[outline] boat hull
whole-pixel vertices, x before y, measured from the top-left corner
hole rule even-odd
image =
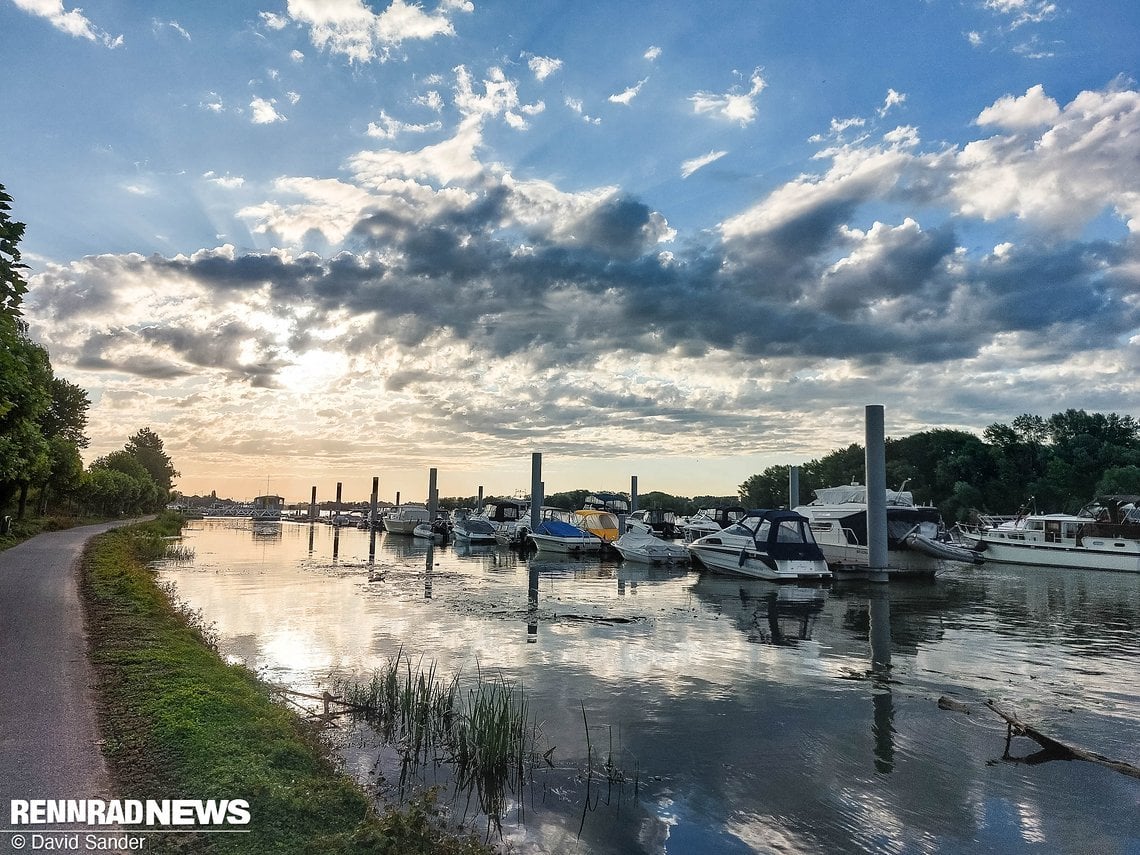
[[[816,559],[776,559],[754,550],[726,544],[720,545],[693,543],[687,547],[694,557],[709,569],[740,576],[778,582],[793,582],[803,580],[830,580],[833,574],[825,561]]]
[[[667,542],[654,536],[637,532],[628,532],[610,545],[620,554],[623,560],[652,565],[667,565],[688,563],[690,556],[684,546]]]
[[[572,555],[598,553],[601,549],[601,541],[595,537],[585,538],[568,538],[542,534],[532,533],[528,536],[535,544],[539,551],[551,553],[566,554]]]
[[[991,563],[1054,567],[1115,572],[1140,572],[1140,551],[1126,551],[1125,547],[1098,548],[1040,543],[1005,543],[989,539],[983,535],[979,541],[978,547],[986,562]]]

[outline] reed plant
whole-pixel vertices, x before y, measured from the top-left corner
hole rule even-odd
[[[480,669],[465,688],[458,673],[445,679],[438,674],[434,661],[425,668],[413,664],[401,649],[383,668],[374,673],[368,682],[339,681],[335,688],[348,705],[400,753],[402,788],[410,775],[433,761],[451,764],[456,792],[477,798],[479,808],[498,829],[511,792],[518,792],[527,779],[535,757],[534,748],[539,732],[538,723],[531,720],[526,692],[510,684],[502,675],[490,676]]]

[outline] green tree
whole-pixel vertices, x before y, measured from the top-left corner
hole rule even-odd
[[[19,245],[25,230],[25,224],[12,220],[10,214],[12,198],[6,191],[4,186],[0,184],[0,314],[13,318],[21,314],[19,307],[28,287],[21,272],[28,267],[22,263]]]
[[[19,319],[0,313],[0,506],[7,504],[18,491],[21,497],[20,512],[21,517],[29,483],[38,483],[48,472],[48,447],[40,426],[40,419],[50,406],[50,385],[52,374],[47,352],[27,338],[26,327]]]
[[[167,494],[155,481],[143,464],[132,454],[125,449],[113,452],[92,462],[90,469],[94,473],[101,470],[114,472],[128,479],[114,478],[108,483],[105,478],[99,485],[100,496],[105,508],[117,514],[158,510],[164,502]]]
[[[767,468],[760,474],[752,476],[739,486],[739,495],[741,503],[750,508],[777,508],[789,505],[789,479],[790,465],[775,465]]]
[[[124,451],[136,459],[146,470],[162,492],[165,500],[173,487],[174,481],[181,474],[174,468],[171,458],[165,453],[163,440],[147,426],[134,434],[127,442]]]
[[[1096,485],[1095,491],[1096,495],[1140,495],[1140,466],[1134,465],[1110,468],[1106,470]]]

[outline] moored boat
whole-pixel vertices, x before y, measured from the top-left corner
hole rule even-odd
[[[535,528],[528,533],[528,537],[540,551],[576,555],[601,552],[603,541],[597,536],[577,526],[571,521],[578,518],[572,512],[554,508],[543,508],[543,518]]]
[[[630,528],[613,542],[612,546],[622,556],[622,560],[654,565],[668,565],[689,563],[689,551],[682,545],[669,542],[642,528]]]
[[[977,525],[958,524],[963,538],[989,562],[1140,573],[1140,496],[1102,496],[1075,515],[1030,513],[1011,517],[980,516]]]
[[[401,505],[384,518],[384,527],[387,532],[394,534],[413,534],[416,526],[422,523],[431,523],[429,510],[421,505]]]
[[[886,495],[887,539],[887,575],[931,576],[956,564],[978,563],[982,560],[978,553],[953,540],[936,507],[915,505],[911,492],[887,490]],[[844,573],[862,573],[867,571],[869,559],[866,486],[857,484],[817,489],[813,502],[793,509],[809,519],[814,537],[832,570]]]
[[[742,506],[730,506],[728,507],[712,507],[699,509],[696,513],[681,523],[680,530],[684,541],[688,543],[706,535],[720,531],[734,524],[743,518],[748,511]]]
[[[720,531],[706,535],[686,545],[691,554],[705,566],[712,570],[773,581],[824,580],[833,577],[822,552],[814,539],[808,519],[792,510],[749,510],[740,521]]]
[[[456,541],[461,541],[473,544],[494,544],[496,540],[496,531],[493,525],[487,520],[480,517],[470,516],[454,520],[452,527],[452,533]]]

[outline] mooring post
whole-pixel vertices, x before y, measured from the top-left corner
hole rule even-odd
[[[531,502],[531,531],[535,530],[541,521],[541,512],[543,501],[542,474],[542,453],[532,453]]]
[[[799,470],[799,466],[789,466],[789,502],[788,506],[789,510],[796,508],[800,505]]]
[[[335,509],[337,513],[341,510],[342,496],[342,482],[337,482],[336,487],[336,501]]]
[[[316,520],[318,516],[317,499],[317,488],[314,484],[311,489],[311,497],[309,509],[309,521],[312,522]]]
[[[400,506],[400,498],[401,494],[398,490],[395,495],[395,507],[398,509]]]
[[[484,495],[484,487],[479,484],[477,494],[477,501],[475,510],[477,514],[482,512]]]
[[[369,529],[369,564],[373,564],[375,560],[378,514],[378,476],[373,476],[372,487],[370,500]]]
[[[632,475],[630,481],[630,497],[629,514],[618,514],[618,529],[619,535],[625,534],[626,529],[627,517],[638,509],[638,476]]]
[[[887,534],[884,411],[883,405],[866,405],[866,433],[865,456],[868,546],[868,570],[872,581],[887,581]]]
[[[428,501],[429,521],[429,526],[435,523],[438,506],[437,477],[437,468],[429,468],[429,475]]]

